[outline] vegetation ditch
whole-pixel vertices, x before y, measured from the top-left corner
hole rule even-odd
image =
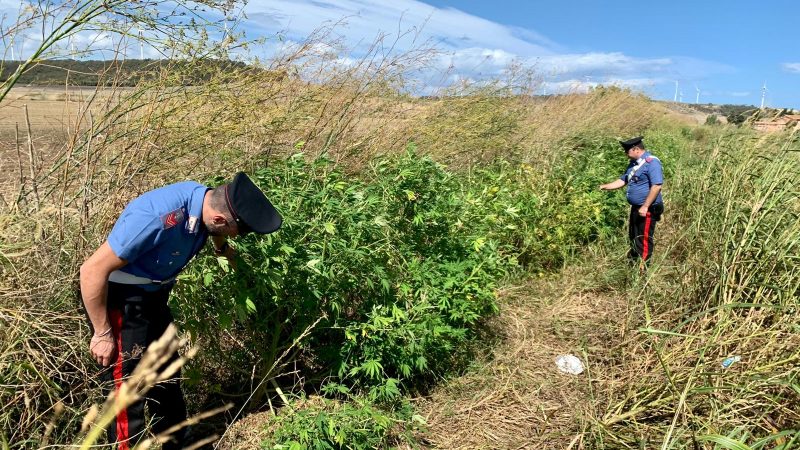
[[[231,401],[235,406],[202,431],[219,431],[227,448],[362,448],[458,446],[426,431],[437,396],[466,376],[480,376],[504,347],[496,324],[510,308],[531,307],[534,295],[508,304],[505,292],[534,278],[546,279],[582,261],[598,269],[570,282],[587,295],[624,297],[627,308],[617,318],[620,333],[596,331],[570,340],[590,367],[577,408],[559,426],[563,448],[796,448],[798,438],[797,327],[799,212],[797,134],[756,135],[734,127],[685,127],[644,97],[616,88],[538,99],[520,75],[425,99],[405,94],[410,55],[370,56],[348,68],[311,54],[308,45],[255,71],[236,66],[208,65],[202,82],[188,87],[176,82],[193,69],[191,60],[163,67],[131,88],[102,90],[80,103],[75,124],[46,132],[64,136],[63,145],[40,149],[31,128],[26,146],[6,140],[6,154],[16,154],[18,168],[0,200],[0,448],[19,449],[93,444],[96,436],[79,430],[93,405],[101,402],[96,368],[87,355],[88,332],[77,291],[77,267],[102,242],[125,202],[150,188],[188,178],[218,184],[238,169],[250,172],[285,217],[285,227],[273,236],[241,238],[233,242],[242,260],[235,271],[209,253],[201,253],[181,278],[172,299],[184,335],[201,351],[186,367],[185,389],[197,413]],[[599,192],[597,186],[618,176],[627,164],[616,142],[637,132],[666,164],[668,210],[660,227],[656,261],[645,278],[629,277],[623,259],[626,206],[621,195]],[[255,436],[225,431],[224,426],[258,410],[270,412],[246,423]],[[535,445],[536,432],[517,442],[468,442],[473,446],[516,448]],[[582,311],[583,331],[591,329],[593,314]],[[730,355],[739,361],[725,370],[719,364]],[[435,399],[423,408],[415,398]],[[505,419],[524,425],[523,416]]]

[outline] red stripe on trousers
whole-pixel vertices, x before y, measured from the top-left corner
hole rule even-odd
[[[649,229],[651,221],[651,214],[649,211],[646,215],[643,246],[643,250],[642,261],[646,261],[648,256],[649,250]]]
[[[122,334],[121,335],[123,317],[119,310],[113,309],[110,312],[113,330],[116,339],[117,349],[117,356],[113,371],[113,375],[115,386],[115,390],[118,394],[122,384],[123,374],[123,367],[122,369],[123,359]],[[129,450],[129,426],[127,412],[127,408],[123,408],[118,414],[116,418],[116,436],[118,444],[118,450]]]

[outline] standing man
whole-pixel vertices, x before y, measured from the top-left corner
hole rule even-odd
[[[250,232],[264,234],[276,231],[281,226],[282,218],[259,188],[244,173],[239,172],[230,183],[212,189],[192,181],[181,182],[150,191],[131,201],[125,208],[105,242],[80,267],[80,284],[82,299],[94,332],[89,347],[93,357],[102,367],[110,366],[103,377],[118,390],[124,379],[131,374],[148,345],[159,338],[173,319],[167,301],[178,274],[201,249],[210,235],[215,254],[232,259],[235,254],[225,239]],[[108,430],[109,441],[118,443],[117,449],[128,450],[143,438],[145,428],[144,403],[154,418],[151,430],[157,434],[187,419],[187,414],[183,394],[176,380],[154,386],[143,399],[120,412]],[[163,445],[164,450],[183,448],[185,436],[181,435]]]
[[[624,141],[619,141],[630,161],[626,171],[618,180],[600,186],[600,190],[614,190],[627,185],[627,199],[631,207],[629,221],[629,238],[632,245],[628,255],[631,261],[639,260],[642,270],[650,258],[654,248],[654,235],[656,224],[660,219],[663,212],[663,203],[661,192],[663,181],[663,174],[660,160],[646,150],[641,137],[637,137]]]

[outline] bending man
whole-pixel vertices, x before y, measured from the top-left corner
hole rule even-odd
[[[173,319],[167,301],[178,274],[203,247],[210,236],[216,254],[232,259],[233,251],[227,244],[226,238],[253,232],[264,234],[276,231],[282,223],[280,215],[257,186],[243,173],[238,173],[231,183],[212,189],[192,181],[180,182],[145,193],[128,204],[117,221],[107,239],[80,267],[81,294],[94,334],[90,343],[91,355],[102,366],[112,366],[104,372],[104,378],[118,390],[124,378],[131,374],[147,346],[161,336]],[[108,431],[109,442],[117,442],[120,450],[132,448],[143,436],[145,429],[144,406],[146,402],[153,419],[152,432],[159,433],[187,418],[185,402],[179,384],[173,381],[157,385],[148,392],[148,398],[133,404],[118,414]],[[185,436],[179,435],[161,447],[166,450],[183,448]]]

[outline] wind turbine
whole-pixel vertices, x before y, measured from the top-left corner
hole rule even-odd
[[[696,99],[695,104],[697,104],[699,103],[700,89],[695,84],[696,94]]]
[[[138,30],[138,35],[140,46],[140,60],[144,60],[144,48],[143,31],[140,27]]]
[[[683,102],[682,98],[683,100],[683,94],[682,90],[681,90],[678,95],[679,99],[679,103],[682,103]]]
[[[226,14],[223,21],[224,29],[223,40],[222,38],[223,43],[226,42],[229,35],[229,31],[228,22],[229,18]]]
[[[675,89],[674,100],[672,101],[676,102],[678,101],[679,83],[676,79],[675,84]]]
[[[761,100],[761,104],[760,109],[764,109],[765,98],[767,90],[766,82],[765,80],[761,90],[762,92]]]

